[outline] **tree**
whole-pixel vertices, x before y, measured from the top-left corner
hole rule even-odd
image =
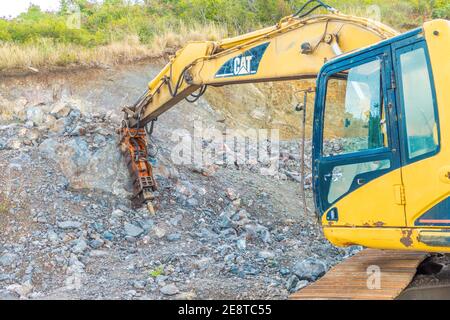
[[[24,20],[33,21],[37,21],[42,18],[44,14],[41,9],[38,5],[31,4],[28,9],[27,12],[20,14],[18,18]]]

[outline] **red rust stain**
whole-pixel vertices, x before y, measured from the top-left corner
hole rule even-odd
[[[413,245],[412,234],[412,230],[404,230],[406,231],[402,231],[403,235],[403,236],[400,240],[401,243],[406,247],[411,247]]]

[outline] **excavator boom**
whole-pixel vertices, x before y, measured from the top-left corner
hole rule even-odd
[[[217,42],[192,42],[178,52],[155,78],[149,84],[148,90],[139,102],[127,111],[131,127],[144,126],[175,105],[180,101],[189,97],[193,94],[192,98],[198,97],[197,91],[204,92],[206,86],[220,86],[231,84],[250,83],[289,80],[316,77],[324,63],[336,56],[371,45],[385,39],[398,35],[397,31],[381,23],[367,19],[334,13],[327,15],[320,15],[300,19],[294,16],[284,18],[277,25],[237,37]]]

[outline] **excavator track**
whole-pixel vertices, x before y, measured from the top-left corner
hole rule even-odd
[[[436,286],[421,287],[406,289],[396,300],[450,300],[450,285],[438,285]]]
[[[427,257],[426,253],[375,250],[371,249],[366,249],[333,268],[322,278],[313,284],[292,295],[289,300],[393,300],[397,299],[414,278],[418,267]],[[373,286],[372,279],[378,275],[373,272],[380,271],[378,285]]]

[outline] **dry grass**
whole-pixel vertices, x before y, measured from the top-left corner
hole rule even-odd
[[[30,45],[7,43],[0,43],[0,71],[21,70],[25,70],[31,68],[43,69],[55,67],[102,65],[107,65],[124,64],[151,58],[160,58],[182,47],[187,41],[203,41],[208,40],[213,41],[226,37],[227,33],[226,29],[213,24],[206,25],[195,25],[188,27],[182,24],[176,31],[167,31],[154,37],[152,43],[148,45],[140,43],[139,38],[135,35],[130,35],[120,41],[115,41],[110,44],[93,48],[87,48],[71,44],[56,44],[51,41],[46,39],[42,39],[37,43]]]
[[[4,215],[8,213],[11,206],[10,202],[6,197],[1,194],[0,195],[0,215]]]

